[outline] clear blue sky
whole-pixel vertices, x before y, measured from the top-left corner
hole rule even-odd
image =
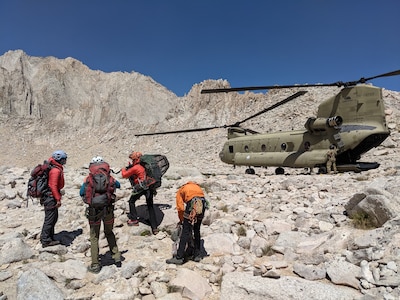
[[[245,86],[302,84],[309,83],[327,83],[356,80],[400,69],[400,0],[394,0],[246,0],[158,0],[8,0],[0,0],[0,56],[10,50],[21,49],[31,56],[64,58],[72,57],[82,62],[91,69],[107,72],[119,71],[136,72],[149,76],[179,96],[189,92],[193,85],[207,79],[227,79],[232,87]],[[400,76],[370,81],[375,85],[400,92]]]

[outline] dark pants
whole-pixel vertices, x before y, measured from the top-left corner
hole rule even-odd
[[[134,194],[130,197],[129,202],[129,207],[130,213],[129,211],[128,217],[132,220],[137,220],[138,218],[137,212],[136,208],[135,203],[140,197],[144,195],[146,199],[146,204],[148,209],[150,225],[152,229],[156,229],[157,227],[157,223],[154,206],[153,199],[153,191],[149,189],[143,191],[138,194]]]
[[[112,257],[116,261],[120,261],[121,257],[120,253],[118,249],[115,236],[113,232],[114,216],[114,208],[111,206],[104,209],[99,209],[89,208],[89,215],[88,213],[90,229],[91,255],[92,264],[99,264],[99,237],[100,233],[101,221],[103,221],[104,231]]]
[[[200,233],[200,229],[206,206],[205,200],[203,197],[203,210],[202,214],[196,216],[197,220],[193,225],[187,217],[190,213],[192,206],[190,202],[186,203],[185,213],[184,215],[183,226],[181,235],[179,245],[177,252],[177,258],[182,259],[180,258],[185,258],[184,256],[191,244],[191,239],[194,238],[194,257],[199,256],[201,252],[200,250],[201,244]]]
[[[58,208],[56,208],[56,200],[51,196],[45,196],[45,197],[42,202],[44,207],[45,215],[41,233],[40,240],[42,244],[45,244],[50,242],[54,240],[55,226],[57,222],[58,218]]]

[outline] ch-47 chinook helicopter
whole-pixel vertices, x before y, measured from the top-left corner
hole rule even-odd
[[[237,166],[247,166],[246,174],[255,174],[253,167],[276,167],[275,174],[284,174],[284,167],[297,168],[318,168],[320,173],[326,173],[327,150],[333,145],[339,150],[336,159],[338,172],[351,171],[359,172],[379,167],[379,163],[373,162],[358,162],[362,154],[379,145],[389,136],[390,132],[386,123],[384,102],[381,88],[365,84],[369,80],[384,77],[400,75],[400,70],[387,73],[368,78],[362,78],[356,81],[319,84],[226,88],[201,90],[202,94],[235,92],[255,90],[268,90],[273,89],[318,87],[335,86],[342,89],[334,96],[322,102],[318,108],[317,116],[308,118],[305,124],[305,129],[270,133],[261,133],[240,127],[240,124],[275,108],[305,94],[307,91],[300,91],[285,99],[235,124],[210,127],[161,132],[137,134],[136,136],[167,134],[202,131],[218,128],[228,128],[228,139],[219,155],[223,162]]]

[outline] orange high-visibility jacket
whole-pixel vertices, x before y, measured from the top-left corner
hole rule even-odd
[[[194,182],[189,181],[184,186],[180,187],[176,194],[176,203],[178,214],[180,221],[183,221],[185,208],[185,203],[189,202],[191,200],[195,197],[203,197],[204,199],[204,193],[200,186]]]

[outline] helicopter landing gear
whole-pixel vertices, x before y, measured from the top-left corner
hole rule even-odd
[[[252,168],[248,168],[245,170],[245,174],[255,175],[253,174],[255,174],[255,170]]]
[[[275,174],[278,175],[283,175],[284,173],[284,169],[281,167],[279,167],[275,169]]]

